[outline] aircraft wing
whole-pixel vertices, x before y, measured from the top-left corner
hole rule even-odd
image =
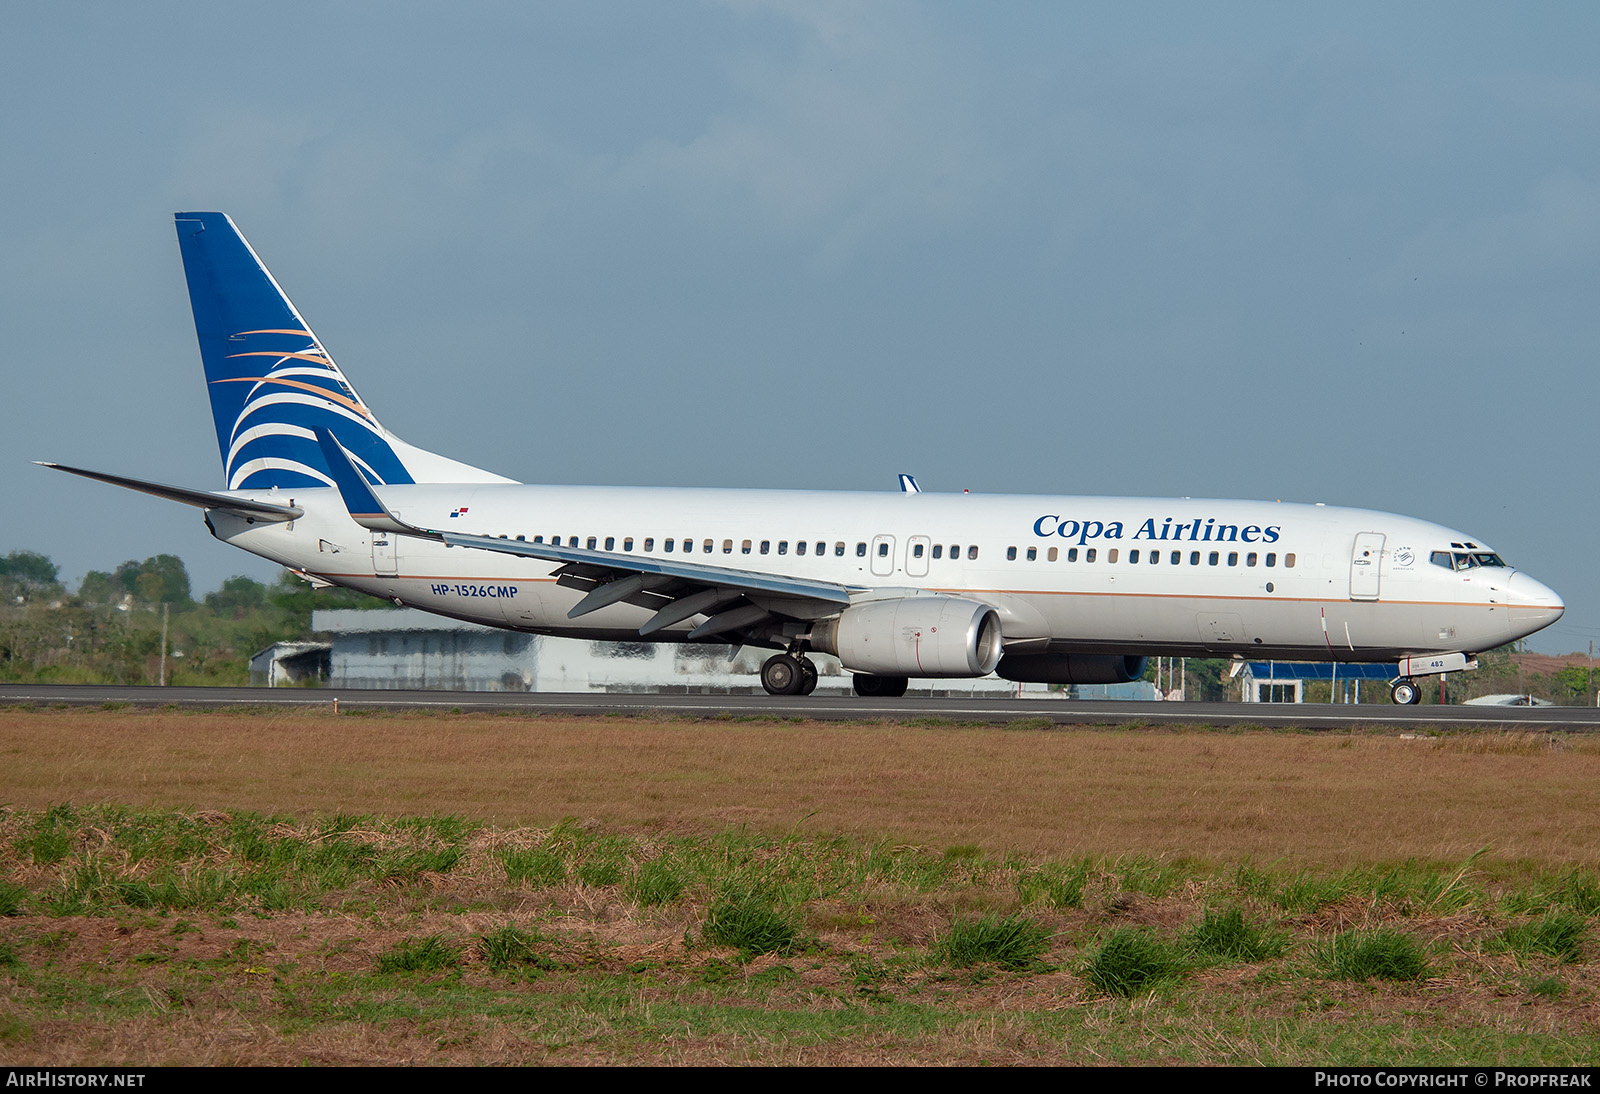
[[[773,622],[778,617],[807,621],[831,616],[850,604],[853,593],[866,590],[838,583],[791,577],[692,562],[530,542],[525,540],[449,532],[412,525],[390,512],[332,434],[318,428],[316,437],[350,516],[365,527],[440,540],[450,546],[500,553],[557,563],[556,583],[588,593],[567,614],[574,619],[621,601],[655,610],[639,631],[644,637],[702,613],[709,618],[691,631],[688,639],[733,634]]]
[[[205,509],[216,509],[234,512],[249,518],[281,522],[290,521],[304,515],[303,509],[294,505],[261,501],[248,498],[235,497],[225,493],[196,490],[89,470],[51,462],[37,461],[39,465]]]
[[[448,545],[496,552],[560,563],[556,575],[559,584],[588,591],[568,613],[574,619],[620,601],[655,609],[655,615],[640,628],[641,637],[701,613],[710,617],[690,633],[689,639],[736,632],[779,616],[797,619],[813,619],[833,615],[851,603],[853,587],[837,583],[782,576],[733,568],[491,537],[435,532]]]

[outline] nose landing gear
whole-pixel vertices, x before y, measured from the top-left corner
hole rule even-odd
[[[1391,698],[1393,703],[1397,705],[1414,705],[1420,702],[1420,690],[1411,678],[1403,678],[1393,683],[1391,687]]]

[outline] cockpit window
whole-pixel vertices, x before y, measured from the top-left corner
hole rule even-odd
[[[1489,552],[1455,552],[1435,551],[1430,554],[1430,562],[1448,569],[1459,571],[1480,567],[1505,567],[1503,560],[1496,554]]]

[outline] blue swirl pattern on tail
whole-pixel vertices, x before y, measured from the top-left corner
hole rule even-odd
[[[339,441],[373,484],[401,484],[416,481],[395,450],[393,437],[376,419],[228,216],[218,212],[176,213],[177,230],[228,490],[334,485],[315,431],[325,429]]]

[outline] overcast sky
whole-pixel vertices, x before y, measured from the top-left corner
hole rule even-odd
[[[170,214],[180,209],[229,212],[379,417],[406,440],[529,482],[893,489],[902,470],[931,490],[1284,498],[1397,510],[1464,529],[1564,594],[1568,616],[1532,644],[1550,652],[1583,649],[1600,631],[1592,381],[1600,317],[1600,4],[567,3],[277,3],[270,5],[7,3],[0,45],[0,325],[5,393],[0,402],[0,548],[45,551],[69,578],[166,551],[182,556],[201,592],[236,572],[274,580],[274,567],[209,539],[197,511],[29,466],[43,458],[207,488],[221,476]]]

